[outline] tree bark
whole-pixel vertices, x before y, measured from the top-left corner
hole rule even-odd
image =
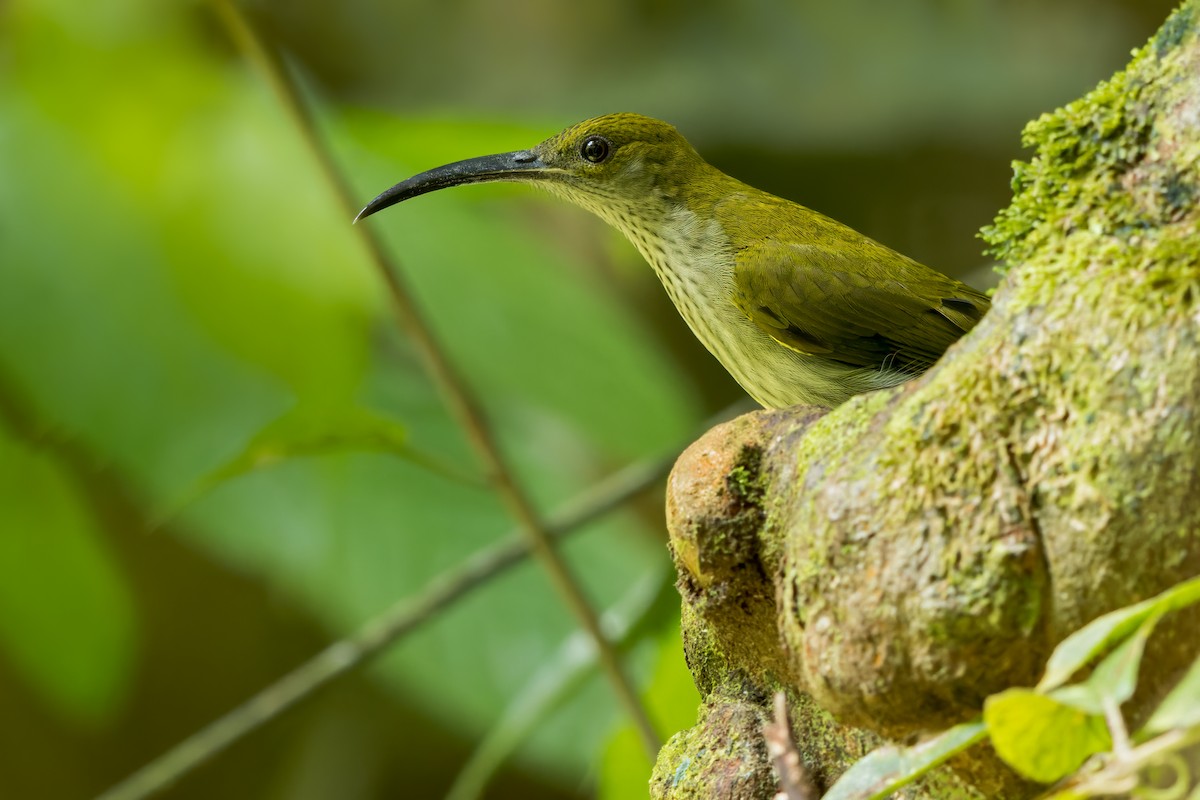
[[[683,605],[686,656],[704,700],[698,725],[675,736],[660,754],[651,786],[656,798],[772,798],[777,785],[761,734],[775,689],[787,691],[794,732],[809,773],[824,787],[871,748],[885,741],[904,741],[977,716],[985,696],[1013,685],[1033,685],[1053,647],[1075,629],[1105,612],[1145,599],[1200,571],[1200,0],[1187,0],[1123,71],[1085,97],[1030,124],[1024,134],[1036,157],[1016,167],[1014,201],[983,234],[1008,268],[989,315],[924,376],[902,387],[855,398],[832,412],[808,407],[752,413],[712,430],[679,458],[668,489],[668,518]],[[1023,797],[1035,793],[982,745],[908,788],[906,797]],[[1128,708],[1134,722],[1200,649],[1200,623],[1181,618],[1154,635],[1138,689]]]

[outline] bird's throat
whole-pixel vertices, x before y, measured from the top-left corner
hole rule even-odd
[[[649,224],[647,218],[621,215],[606,219],[625,234],[655,271],[671,300],[695,336],[750,394],[765,405],[785,405],[784,398],[776,396],[773,390],[763,388],[763,380],[757,373],[762,362],[782,361],[793,362],[794,358],[765,337],[734,303],[734,250],[729,237],[716,219],[703,217],[685,208],[677,208],[663,214],[657,225]],[[780,374],[791,374],[795,365],[789,362]]]

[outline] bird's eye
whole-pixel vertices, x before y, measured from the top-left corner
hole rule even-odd
[[[600,136],[590,136],[581,145],[580,152],[583,158],[588,161],[594,163],[599,163],[605,160],[608,156],[610,152],[610,145],[607,139]]]

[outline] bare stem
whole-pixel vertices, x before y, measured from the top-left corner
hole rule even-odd
[[[1119,705],[1110,697],[1104,697],[1103,702],[1104,716],[1111,736],[1114,754],[1120,759],[1127,759],[1132,751],[1132,747],[1128,731]]]
[[[774,697],[774,718],[764,725],[764,737],[769,755],[772,760],[780,785],[780,791],[776,796],[776,800],[817,800],[819,793],[806,769],[793,740],[788,714],[786,696],[783,691],[778,691]]]
[[[594,640],[600,662],[621,704],[632,718],[652,759],[662,744],[612,643],[604,635],[595,610],[553,544],[547,530],[523,488],[518,484],[474,394],[446,354],[402,278],[398,265],[388,256],[370,225],[359,225],[357,229],[384,284],[396,318],[423,359],[425,366],[482,462],[490,482],[527,538],[531,551],[541,563],[554,586],[587,634]],[[342,175],[320,137],[314,120],[282,60],[272,51],[232,0],[214,0],[217,12],[246,57],[259,68],[284,107],[290,113],[334,189],[349,220],[358,208]]]

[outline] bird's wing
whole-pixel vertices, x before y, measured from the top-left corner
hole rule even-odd
[[[920,372],[932,365],[949,346],[977,323],[989,306],[988,298],[980,293],[866,239],[863,247],[843,253],[810,245],[767,241],[738,251],[735,261],[735,303],[757,326],[780,343],[802,354],[818,355],[853,366]]]

